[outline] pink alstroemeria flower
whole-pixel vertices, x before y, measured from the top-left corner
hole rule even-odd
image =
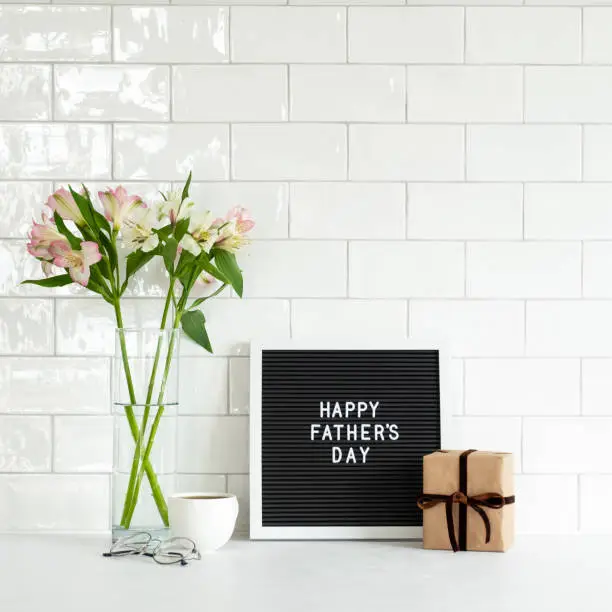
[[[114,190],[109,188],[107,192],[99,191],[98,196],[103,205],[105,217],[108,221],[113,223],[113,228],[117,230],[121,229],[126,218],[137,207],[146,208],[146,205],[140,196],[136,195],[130,196],[124,187],[120,186]]]
[[[237,233],[244,234],[250,231],[255,226],[255,222],[250,215],[247,209],[237,206],[229,211],[226,218],[227,221],[235,220],[235,228]]]
[[[215,220],[214,224],[218,229],[218,237],[215,243],[215,247],[232,253],[249,244],[250,241],[244,234],[248,232],[254,227],[255,223],[250,216],[246,209],[239,207],[235,207],[228,212],[226,219],[219,219]]]
[[[84,226],[86,223],[71,193],[64,188],[60,188],[50,196],[47,201],[47,205],[54,211],[57,212],[62,219],[74,221],[78,226]]]
[[[55,225],[51,220],[46,213],[42,212],[42,223],[37,223],[34,219],[32,228],[29,235],[30,241],[26,246],[28,253],[36,258],[48,261],[52,261],[53,257],[49,250],[51,244],[58,241],[67,243],[67,239],[57,230]]]
[[[50,251],[54,257],[53,264],[59,267],[68,269],[70,275],[73,280],[83,286],[87,286],[90,275],[90,266],[100,261],[102,257],[99,251],[98,243],[92,242],[81,242],[81,250],[73,250],[67,242],[58,241],[51,244]]]

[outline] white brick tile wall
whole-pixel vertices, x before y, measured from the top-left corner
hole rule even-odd
[[[124,183],[150,201],[194,169],[193,198],[219,215],[235,204],[250,208],[257,222],[250,250],[239,260],[246,277],[244,301],[230,295],[207,303],[206,315],[215,354],[209,357],[187,339],[182,342],[179,479],[182,490],[231,491],[240,497],[240,531],[248,522],[249,340],[369,335],[369,340],[429,336],[448,344],[452,356],[449,388],[453,425],[445,444],[514,451],[517,459],[517,530],[536,534],[609,531],[604,512],[611,488],[612,382],[612,8],[593,0],[295,0],[150,0],[74,0],[25,3],[0,0],[0,501],[0,531],[42,530],[95,531],[109,529],[111,359],[115,327],[109,305],[68,287],[55,290],[17,286],[22,277],[41,273],[24,254],[25,234],[53,187],[85,181],[95,190]],[[149,267],[144,279],[130,286],[125,305],[126,325],[155,325],[167,285],[160,267]],[[567,502],[551,516],[550,497],[560,493]]]

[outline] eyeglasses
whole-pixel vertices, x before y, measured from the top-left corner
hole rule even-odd
[[[188,538],[176,537],[163,541],[158,538],[153,538],[149,532],[139,532],[120,539],[113,544],[108,552],[103,553],[103,557],[120,557],[133,555],[149,557],[161,565],[179,564],[183,566],[188,565],[189,560],[200,560],[201,556],[194,541]]]

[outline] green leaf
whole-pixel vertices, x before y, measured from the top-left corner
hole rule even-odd
[[[180,220],[176,225],[174,232],[174,236],[176,240],[180,242],[180,241],[187,232],[188,230],[190,220],[187,216],[187,218]]]
[[[61,287],[72,283],[73,281],[69,274],[63,274],[61,275],[55,276],[43,279],[35,280],[27,280],[22,282],[21,284],[33,284],[39,286],[48,288],[57,287]]]
[[[174,227],[170,224],[167,225],[157,230],[155,230],[159,238],[164,240],[168,238],[172,233]]]
[[[94,211],[94,217],[99,228],[105,230],[110,236],[111,228],[110,224],[104,215],[95,210]]]
[[[93,207],[88,197],[87,198],[78,193],[70,186],[69,187],[70,191],[86,223],[95,234],[97,234],[99,229],[95,220]]]
[[[160,194],[164,201],[167,201],[167,197],[166,196],[162,191],[158,191],[159,195]]]
[[[108,256],[109,262],[111,267],[111,271],[115,271],[118,265],[118,260],[117,253],[110,239],[104,234],[100,232],[100,241],[106,252]]]
[[[192,172],[190,171],[182,192],[181,203],[189,197],[189,188],[191,183],[192,177]]]
[[[187,311],[181,316],[181,322],[184,333],[195,342],[212,354],[212,349],[208,335],[206,331],[204,314],[199,310]]]
[[[139,250],[129,254],[126,259],[126,281],[145,265],[159,253],[159,249],[153,249],[152,251],[146,252]]]
[[[178,245],[178,241],[172,236],[168,238],[166,243],[163,248],[163,257],[166,269],[172,275],[174,272],[174,266]]]
[[[242,297],[243,289],[243,280],[242,273],[238,265],[234,254],[221,249],[214,249],[213,251],[215,264],[218,269],[228,280],[240,298]]]
[[[203,259],[199,262],[201,268],[215,278],[219,280],[225,284],[232,284],[227,276],[224,274],[216,267],[207,259]]]
[[[196,308],[206,301],[213,298],[224,290],[227,285],[228,284],[224,284],[210,295],[196,299],[189,308],[190,311]]]
[[[56,226],[58,230],[62,235],[66,237],[72,249],[80,250],[81,246],[81,240],[73,234],[71,232],[66,226],[63,220],[57,212],[54,212],[54,219]]]

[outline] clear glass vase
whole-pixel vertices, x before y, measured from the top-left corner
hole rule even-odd
[[[146,531],[162,538],[167,536],[168,524],[167,497],[175,492],[177,443],[178,382],[179,366],[179,330],[136,329],[117,329],[113,367],[114,449],[112,483],[112,523],[113,541],[139,531]]]

